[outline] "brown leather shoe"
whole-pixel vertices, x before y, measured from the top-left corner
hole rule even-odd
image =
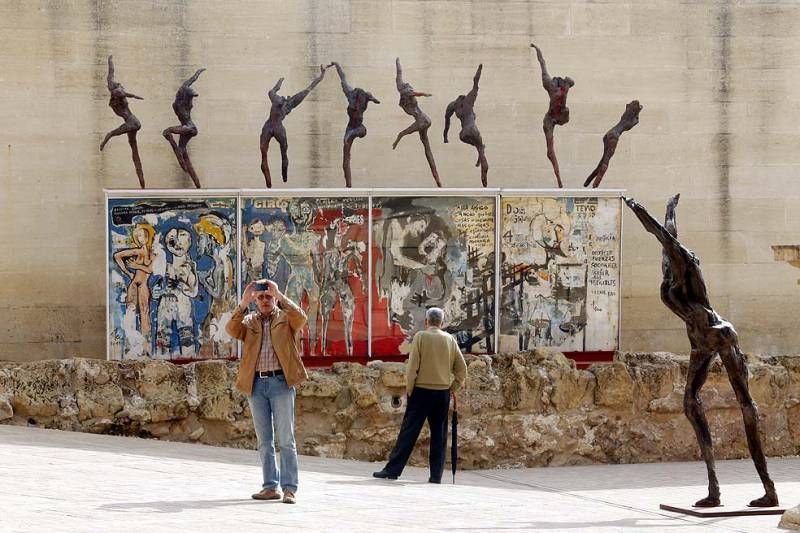
[[[296,503],[296,499],[295,495],[292,491],[286,490],[284,494],[282,502],[288,504],[294,504]]]
[[[268,489],[264,488],[259,492],[252,495],[252,499],[261,500],[280,500],[282,496],[280,492],[274,488]]]

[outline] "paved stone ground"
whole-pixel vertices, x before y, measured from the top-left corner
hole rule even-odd
[[[659,511],[659,503],[687,504],[704,495],[704,469],[701,463],[675,463],[595,466],[459,472],[456,485],[429,485],[425,469],[409,468],[398,482],[375,480],[369,474],[381,465],[362,462],[301,457],[301,482],[297,506],[250,500],[249,495],[259,489],[260,471],[254,451],[6,426],[0,428],[0,532],[194,531],[381,531],[527,531],[604,532],[777,531],[778,516],[765,516],[701,519]],[[718,465],[725,504],[737,506],[762,493],[750,461],[720,461]],[[800,458],[770,459],[769,465],[783,502],[791,506],[800,502]]]

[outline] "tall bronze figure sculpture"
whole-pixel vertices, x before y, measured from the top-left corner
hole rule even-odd
[[[145,188],[145,183],[141,161],[138,150],[136,135],[141,126],[139,121],[129,108],[127,98],[131,98],[143,100],[142,97],[126,92],[121,83],[115,81],[114,71],[113,56],[108,55],[108,65],[107,84],[110,95],[109,105],[116,115],[124,119],[124,124],[106,134],[105,138],[100,145],[100,151],[102,151],[105,145],[112,137],[127,134],[134,164],[141,188]]]
[[[473,86],[470,92],[466,95],[460,95],[447,106],[445,116],[444,143],[448,143],[447,135],[450,127],[450,118],[454,114],[460,119],[462,127],[459,136],[460,140],[477,148],[478,157],[475,167],[481,166],[481,182],[485,188],[487,184],[488,163],[485,156],[485,147],[482,140],[481,135],[475,123],[476,117],[474,110],[474,104],[478,94],[479,86],[478,86],[482,71],[482,64],[480,64],[473,79]]]
[[[420,108],[417,101],[417,97],[428,97],[433,95],[427,93],[415,91],[411,85],[403,81],[402,70],[399,58],[396,58],[396,83],[397,89],[400,94],[399,106],[409,115],[415,118],[414,123],[399,133],[392,146],[394,150],[402,138],[406,135],[417,132],[423,145],[426,158],[430,167],[432,175],[438,187],[442,186],[438,175],[427,132],[431,125],[431,120]]]
[[[751,507],[769,507],[778,505],[778,497],[773,483],[769,476],[759,434],[757,408],[748,390],[748,370],[742,353],[739,348],[737,334],[732,324],[716,313],[711,306],[697,256],[678,241],[675,211],[679,198],[676,194],[667,204],[665,224],[661,224],[648,213],[644,207],[629,198],[624,199],[646,229],[658,239],[663,248],[662,263],[663,280],[661,286],[661,300],[668,308],[685,322],[691,346],[691,351],[684,400],[684,410],[695,431],[708,474],[708,496],[694,503],[695,507],[714,507],[720,505],[720,491],[715,469],[711,436],[699,393],[707,377],[711,363],[719,353],[742,411],[749,450],[759,476],[766,491],[765,495],[750,502]]]
[[[360,88],[352,88],[348,83],[346,79],[345,74],[340,65],[336,61],[327,66],[335,66],[341,81],[342,89],[348,101],[348,106],[347,111],[349,120],[343,140],[343,168],[345,179],[346,187],[352,187],[351,170],[351,150],[353,142],[357,138],[362,138],[366,136],[367,132],[366,128],[363,123],[363,116],[369,102],[380,103],[372,94]]]
[[[637,99],[628,103],[624,112],[619,122],[606,133],[603,138],[604,151],[601,159],[597,166],[585,181],[583,185],[586,187],[594,180],[592,187],[597,188],[602,180],[608,168],[611,157],[614,155],[619,139],[624,132],[629,130],[638,124],[639,118],[639,113],[643,109]]]
[[[574,85],[574,81],[569,77],[557,77],[551,78],[547,71],[546,64],[540,49],[531,42],[530,46],[536,50],[537,58],[541,68],[542,84],[549,96],[549,107],[543,119],[543,128],[547,145],[547,156],[551,163],[556,177],[558,187],[563,189],[558,163],[554,149],[554,129],[555,125],[563,126],[569,122],[569,109],[566,104],[568,91]]]
[[[198,134],[198,130],[191,118],[191,112],[193,105],[193,99],[199,95],[191,86],[206,69],[201,67],[188,79],[182,84],[176,93],[172,108],[180,122],[180,125],[167,128],[161,133],[170,144],[181,167],[191,178],[197,189],[201,188],[200,183],[189,157],[187,147],[189,141]],[[177,144],[174,139],[173,135],[180,136]]]
[[[268,164],[268,145],[274,137],[280,145],[282,164],[282,178],[284,183],[288,181],[288,145],[286,131],[283,125],[283,120],[295,107],[299,106],[306,97],[323,79],[326,68],[320,64],[320,74],[310,84],[307,88],[289,97],[280,96],[278,93],[285,78],[280,78],[268,94],[271,102],[270,116],[263,126],[260,138],[261,160],[261,167],[268,189],[272,186],[270,170]]]

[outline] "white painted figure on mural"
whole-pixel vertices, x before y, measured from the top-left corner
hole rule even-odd
[[[125,295],[125,302],[126,308],[124,320],[126,333],[126,344],[125,353],[132,357],[149,356],[151,327],[150,320],[150,290],[148,284],[149,279],[152,273],[153,253],[153,244],[155,236],[155,229],[151,224],[145,223],[135,224],[131,231],[130,240],[131,247],[114,253],[113,257],[121,272],[130,279]],[[136,326],[137,320],[139,324],[138,330]]]
[[[266,227],[263,221],[259,219],[255,219],[246,226],[246,232],[245,241],[242,247],[242,252],[245,259],[244,278],[244,285],[246,285],[251,281],[259,279],[263,277],[263,267],[266,251],[266,244],[261,236],[266,232]]]
[[[320,236],[309,229],[315,220],[317,209],[316,205],[309,199],[293,200],[288,206],[287,211],[294,227],[292,232],[285,235],[281,241],[281,251],[289,263],[291,269],[286,289],[287,297],[302,307],[306,296],[306,306],[309,346],[309,352],[313,355],[316,349],[317,327],[317,314],[319,305],[320,289],[315,276],[315,270],[319,266]]]
[[[192,236],[188,229],[180,228],[172,228],[166,234],[164,240],[167,249],[172,255],[172,261],[167,263],[162,284],[153,288],[153,297],[158,300],[157,313],[156,354],[159,358],[170,358],[172,354],[186,357],[194,355],[194,326],[192,314],[192,299],[198,295],[198,280],[195,263],[188,254],[192,244]],[[178,348],[173,349],[171,341],[173,331],[177,331],[179,342]]]
[[[228,221],[215,214],[207,214],[200,217],[194,228],[198,236],[198,257],[207,255],[213,259],[213,268],[198,272],[198,280],[211,300],[207,314],[201,327],[201,338],[200,357],[207,358],[218,356],[220,345],[231,340],[225,331],[225,323],[230,316],[229,310],[234,290],[234,267],[230,258],[232,227]]]

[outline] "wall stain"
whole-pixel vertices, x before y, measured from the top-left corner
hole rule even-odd
[[[725,263],[731,262],[731,245],[730,238],[731,224],[730,197],[730,172],[732,147],[729,108],[734,90],[732,79],[731,50],[731,43],[733,36],[733,19],[730,0],[726,0],[718,6],[718,11],[716,15],[717,30],[715,34],[718,40],[719,54],[717,58],[718,80],[714,92],[715,101],[717,105],[717,131],[714,141],[714,147],[716,155],[717,185],[719,194],[718,207],[721,252]]]

